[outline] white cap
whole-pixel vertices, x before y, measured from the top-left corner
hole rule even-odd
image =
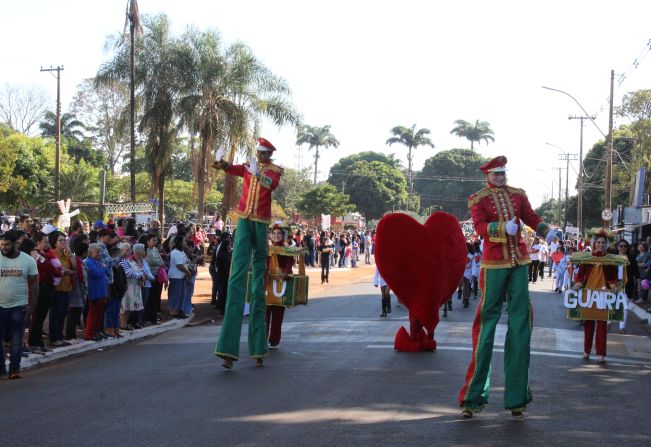
[[[41,230],[46,235],[58,230],[58,228],[53,225],[48,223],[43,226]]]

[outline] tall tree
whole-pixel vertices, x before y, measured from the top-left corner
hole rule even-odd
[[[317,182],[319,151],[320,147],[326,148],[331,147],[337,148],[339,146],[339,142],[330,130],[330,125],[320,127],[305,125],[299,130],[296,143],[297,145],[308,144],[309,150],[315,149],[314,178],[314,186]]]
[[[350,202],[356,206],[356,210],[363,214],[368,219],[378,219],[399,204],[406,205],[408,197],[407,182],[404,174],[401,170],[379,161],[358,161],[348,168],[349,175],[346,184],[346,192],[350,197]]]
[[[83,123],[77,119],[75,115],[71,113],[62,113],[60,120],[61,137],[75,140],[79,142],[85,137],[83,131],[85,127]],[[41,136],[55,138],[57,133],[56,124],[56,114],[50,111],[45,111],[42,119],[39,125],[41,132]]]
[[[176,145],[178,130],[175,124],[175,104],[178,100],[181,82],[180,78],[186,75],[178,62],[179,53],[178,42],[171,36],[169,20],[165,15],[144,18],[145,31],[138,57],[139,62],[136,73],[136,82],[139,92],[139,102],[142,108],[142,114],[139,125],[139,130],[146,135],[146,152],[152,180],[152,196],[158,196],[159,206],[159,217],[162,221],[164,217],[165,195],[165,179],[170,167],[172,153]],[[128,81],[130,73],[130,63],[129,50],[124,43],[124,39],[114,37],[109,40],[115,51],[113,59],[100,66],[96,79],[100,82]]]
[[[415,189],[420,196],[421,204],[421,209],[439,206],[445,211],[460,219],[466,219],[470,216],[467,204],[467,198],[473,193],[481,189],[485,178],[478,167],[487,160],[476,152],[468,149],[454,149],[446,151],[441,151],[434,156],[426,160],[422,170],[415,178]]]
[[[257,145],[257,139],[263,117],[278,126],[291,125],[298,128],[301,124],[301,118],[291,101],[291,91],[286,81],[272,72],[256,58],[251,49],[241,43],[235,43],[225,51],[225,69],[222,90],[231,103],[226,112],[222,117],[225,123],[225,140],[218,142],[228,147],[226,160],[232,163],[238,150],[247,155],[253,154]],[[222,215],[226,214],[236,203],[236,177],[226,175],[223,192]]]
[[[354,205],[350,204],[348,195],[340,193],[333,185],[325,184],[320,184],[303,194],[298,204],[298,208],[305,216],[314,217],[324,214],[328,215],[341,216],[354,209]]]
[[[29,135],[32,128],[39,122],[45,109],[46,104],[49,100],[47,93],[41,88],[37,87],[24,87],[15,85],[5,84],[5,88],[0,94],[0,121],[8,125],[13,129]]]
[[[118,79],[111,81],[97,82],[92,78],[84,80],[78,87],[71,104],[71,111],[85,126],[86,133],[92,141],[94,147],[104,153],[110,174],[114,175],[129,144],[129,89],[127,83]]]
[[[130,50],[130,74],[129,78],[130,90],[130,191],[131,201],[135,203],[136,199],[136,149],[135,133],[136,121],[135,101],[136,78],[136,59],[135,55],[136,47],[136,38],[143,36],[143,29],[141,25],[137,0],[128,0],[126,14],[125,27],[129,22]]]
[[[408,158],[408,170],[407,174],[408,188],[410,199],[414,189],[413,180],[413,150],[421,146],[429,146],[433,148],[435,147],[428,135],[430,134],[430,130],[426,128],[416,130],[416,123],[411,127],[401,126],[397,126],[391,129],[392,137],[386,140],[386,144],[390,145],[397,143],[406,146],[408,149],[407,160]]]
[[[494,134],[490,127],[489,122],[476,120],[474,124],[464,120],[455,120],[455,127],[450,132],[450,133],[469,140],[471,144],[471,150],[474,150],[474,143],[484,141],[488,144],[489,141],[494,142]]]

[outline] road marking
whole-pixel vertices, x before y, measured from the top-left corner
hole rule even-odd
[[[642,360],[625,359],[609,357],[606,357],[607,361],[607,364],[613,365],[624,364],[630,364],[646,366],[651,366],[651,362]],[[555,352],[537,351],[531,351],[531,355],[566,358],[582,359],[582,355],[578,354],[562,353]],[[472,347],[468,346],[441,346],[437,346],[437,350],[458,351],[472,351]],[[393,349],[393,344],[374,344],[365,346],[368,349]],[[495,352],[504,353],[504,348],[494,348],[493,351]]]

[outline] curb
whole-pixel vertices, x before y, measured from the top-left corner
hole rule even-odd
[[[81,340],[77,343],[65,347],[57,348],[45,354],[29,354],[28,358],[22,357],[20,368],[22,370],[49,363],[59,360],[75,356],[91,351],[102,351],[105,349],[139,340],[161,334],[172,330],[179,329],[189,324],[194,316],[186,319],[179,319],[167,321],[161,324],[127,332],[123,331],[123,337],[119,338],[108,338],[97,342]]]
[[[647,325],[651,325],[651,313],[647,312],[647,311],[631,301],[627,304],[629,305],[629,310],[635,314],[641,321],[644,325],[645,322]]]

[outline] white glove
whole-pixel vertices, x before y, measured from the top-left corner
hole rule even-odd
[[[225,155],[226,150],[224,146],[220,146],[220,147],[216,153],[215,161],[222,161]]]
[[[507,222],[505,226],[505,231],[508,235],[513,236],[517,234],[519,227],[518,223],[516,223],[517,219],[515,216],[511,221]]]
[[[247,168],[248,172],[253,176],[256,176],[258,172],[257,163],[257,158],[253,156],[249,158],[249,164]]]
[[[556,231],[551,229],[549,229],[547,234],[546,237],[545,242],[548,244],[550,244],[556,236]]]

